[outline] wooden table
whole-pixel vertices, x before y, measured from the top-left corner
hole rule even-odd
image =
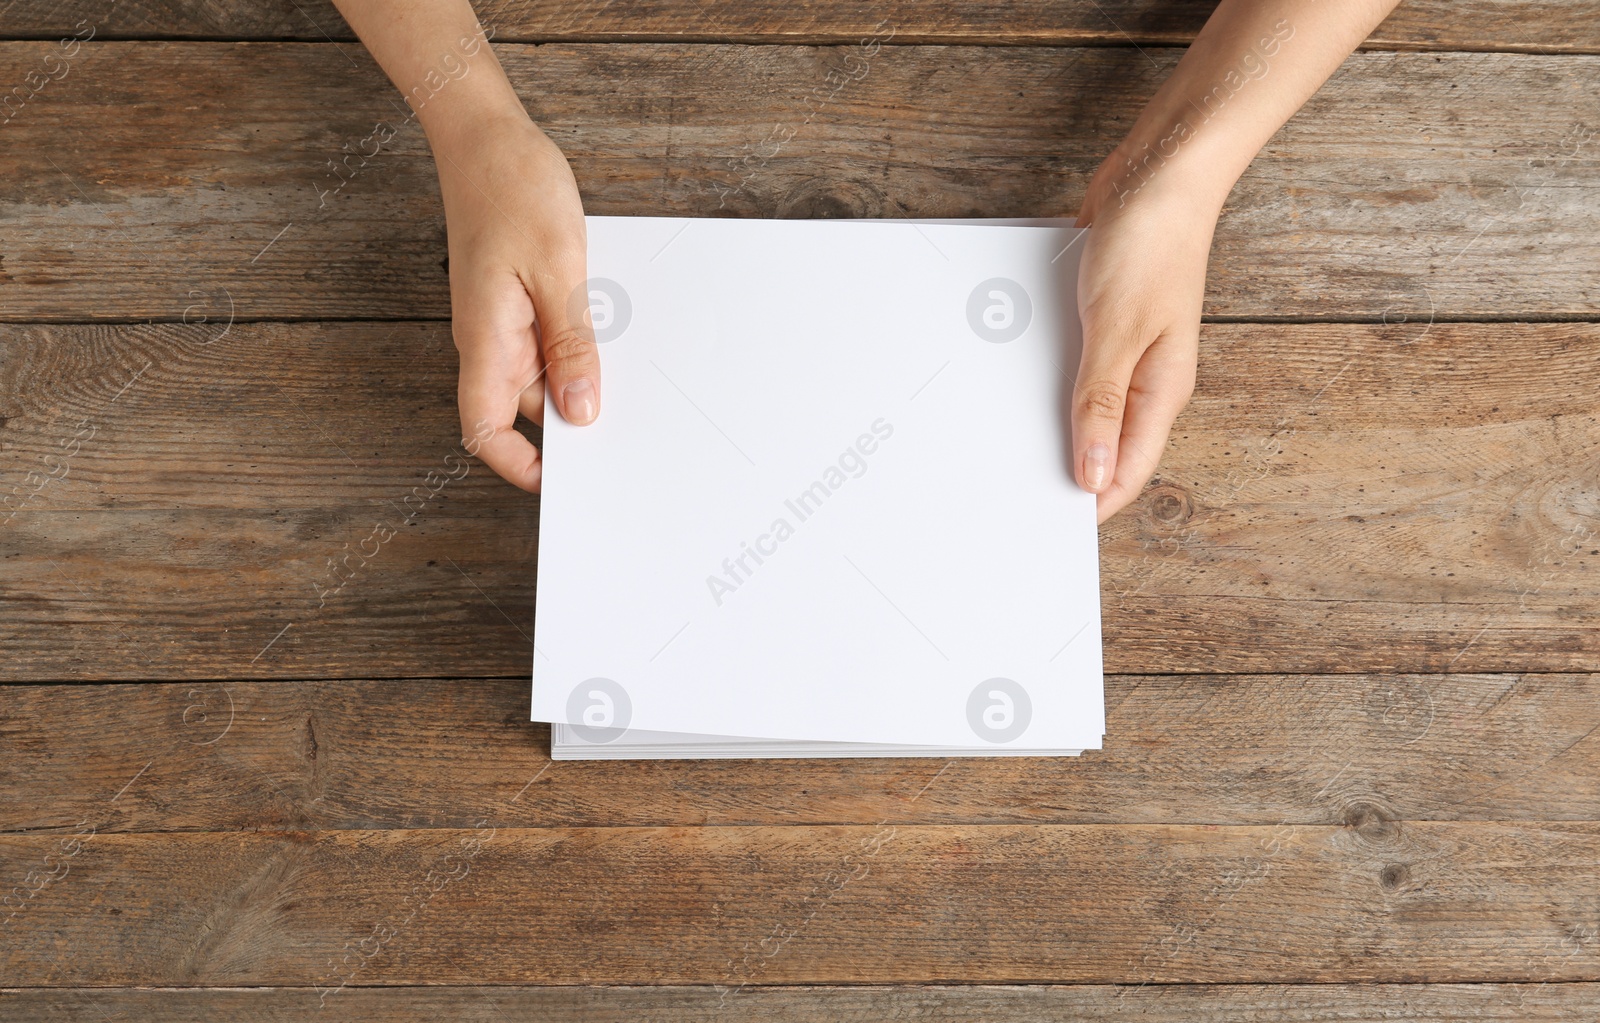
[[[0,1016],[8,1020],[408,1019],[497,1020],[1592,1020],[1600,995],[1600,187],[1600,3],[1533,0],[1408,1],[1268,146],[1237,187],[1216,235],[1196,393],[1145,496],[1101,529],[1108,733],[1104,751],[1062,760],[550,764],[547,729],[526,722],[539,505],[482,468],[434,488],[458,439],[442,211],[426,141],[391,86],[322,0],[11,1],[0,26],[0,369]],[[590,213],[804,217],[1038,216],[1075,212],[1086,180],[1205,19],[1205,3],[890,0],[878,5],[670,0],[639,4],[515,0],[482,6],[513,82],[572,161]]]

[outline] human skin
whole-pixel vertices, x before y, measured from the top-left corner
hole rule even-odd
[[[1193,393],[1207,261],[1214,229],[1227,195],[1257,152],[1395,6],[1395,0],[1223,0],[1178,64],[1089,182],[1077,225],[1089,228],[1080,263],[1078,298],[1085,342],[1071,401],[1075,463],[1079,484],[1096,494],[1101,523],[1138,497],[1155,470],[1177,417]]]
[[[1101,523],[1138,497],[1157,467],[1175,421],[1193,393],[1207,261],[1216,222],[1229,191],[1259,150],[1394,7],[1396,0],[1222,0],[1200,34],[1088,185],[1077,223],[1088,228],[1077,289],[1085,342],[1071,400],[1076,481],[1096,496]],[[468,0],[334,0],[345,18],[416,111],[436,158],[447,223],[454,340],[461,360],[458,393],[464,443],[498,474],[527,491],[538,491],[543,468],[538,450],[513,427],[518,413],[542,424],[546,388],[566,420],[584,426],[600,414],[600,370],[591,326],[571,298],[586,282],[586,226],[578,189],[563,154],[529,118],[485,39]]]
[[[541,454],[514,426],[517,414],[542,424],[546,387],[563,417],[579,426],[592,422],[600,412],[600,374],[592,328],[585,316],[572,316],[572,297],[586,282],[586,230],[579,192],[564,155],[532,121],[510,85],[467,0],[336,0],[337,7],[415,111],[434,153],[446,215],[454,342],[459,354],[458,404],[466,448],[504,478],[527,491],[538,492],[542,474]]]

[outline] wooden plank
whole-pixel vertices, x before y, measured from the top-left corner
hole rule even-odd
[[[1062,986],[863,986],[749,987],[735,995],[716,986],[496,987],[347,988],[336,997],[339,1018],[350,1023],[384,1023],[440,1017],[467,1023],[504,1023],[508,1020],[550,1019],[581,1023],[710,1023],[731,1017],[785,1023],[916,1019],[928,1023],[1038,1023],[1043,1020],[1070,1020],[1090,1023],[1135,1018],[1152,1023],[1190,1023],[1195,1019],[1274,1020],[1283,1023],[1492,1023],[1569,1023],[1600,1000],[1600,985],[1583,983],[1535,984],[1413,984]],[[0,990],[0,1006],[36,1023],[73,1023],[92,1018],[169,1023],[206,1023],[218,1019],[286,1018],[317,1009],[317,989],[284,987],[256,989],[104,989]]]
[[[1106,749],[1080,757],[972,760],[549,762],[548,727],[529,724],[526,680],[445,680],[10,686],[0,691],[0,832],[29,832],[91,822],[98,832],[284,829],[467,828],[489,815],[502,827],[837,824],[1174,824],[1339,825],[1362,820],[1600,820],[1600,675],[1200,676],[1108,677]]]
[[[911,43],[1094,45],[1173,45],[1189,43],[1216,5],[1210,0],[1103,0],[1092,4],[1065,0],[938,3],[933,0],[889,0],[866,7],[840,3],[736,2],[732,0],[657,0],[620,7],[600,1],[557,3],[547,0],[514,0],[478,5],[480,18],[504,42],[693,40],[762,43],[848,43],[877,31],[893,31],[896,41]],[[273,0],[199,3],[194,0],[124,0],[111,9],[65,10],[47,0],[19,0],[7,8],[4,38],[51,38],[78,33],[91,23],[100,39],[180,38],[327,41],[352,42],[353,35],[331,4],[299,0]],[[1600,52],[1600,6],[1589,0],[1407,0],[1374,32],[1365,45],[1370,48]]]
[[[19,680],[524,676],[530,671],[538,503],[460,456],[448,325],[416,324],[234,325],[219,342],[217,325],[0,327],[0,563],[7,565],[0,618],[0,678]],[[1196,393],[1144,498],[1101,529],[1102,598],[1108,672],[1600,671],[1600,626],[1592,577],[1600,564],[1600,424],[1592,400],[1600,388],[1600,326],[1576,324],[1416,324],[1386,326],[1207,325]]]
[[[8,223],[0,268],[0,320],[437,318],[448,315],[444,228],[431,155],[394,91],[360,50],[307,44],[89,43],[71,72],[20,107],[5,126],[9,171],[0,181],[0,209]],[[1085,182],[1177,59],[1174,49],[889,47],[866,59],[852,48],[609,44],[504,45],[501,57],[532,111],[570,156],[590,213],[826,217],[1056,216],[1077,210]],[[1328,319],[1594,318],[1600,293],[1588,268],[1600,262],[1600,178],[1595,173],[1593,96],[1600,91],[1600,58],[1491,54],[1358,53],[1270,144],[1239,185],[1219,225],[1205,310],[1216,317]],[[0,43],[0,66],[38,67],[54,43]],[[380,120],[396,130],[386,145],[374,140]]]
[[[538,503],[465,456],[455,401],[455,362],[447,325],[435,324],[167,326],[0,328],[0,415],[6,415],[0,473],[0,546],[8,556],[3,633],[7,677],[243,677],[283,674],[384,675],[403,662],[427,675],[527,672],[530,666]]]
[[[1600,964],[1594,889],[1600,823],[1533,824],[1366,821],[1350,827],[1071,826],[496,829],[493,819],[475,830],[275,832],[0,836],[0,877],[33,880],[1,937],[7,978],[32,986],[259,985],[572,984],[1018,983],[1550,982],[1591,980]]]
[[[1161,647],[1172,665],[1231,664],[1234,670],[1285,670],[1290,662],[1321,670],[1477,670],[1540,663],[1587,671],[1600,664],[1593,578],[1600,565],[1600,424],[1592,397],[1600,383],[1600,350],[1589,327],[1410,324],[1376,331],[1327,326],[1296,328],[1294,344],[1280,347],[1270,339],[1288,328],[1248,327],[1230,336],[1207,330],[1196,393],[1136,514],[1121,516],[1102,529],[1102,601],[1117,631],[1107,644],[1143,661]],[[1541,620],[1574,623],[1545,634],[1552,646],[1536,654],[1519,631]],[[1316,653],[1304,662],[1271,634],[1288,629]],[[1548,401],[1527,405],[1510,396],[1521,384],[1545,394]],[[1179,578],[1187,605],[1174,615],[1169,594]],[[1550,362],[1524,362],[1538,348]]]

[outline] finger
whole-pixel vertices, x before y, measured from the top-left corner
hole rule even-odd
[[[532,443],[515,429],[514,425],[519,406],[519,393],[538,389],[537,381],[519,382],[534,375],[528,366],[517,372],[502,364],[501,348],[491,345],[481,349],[463,351],[458,396],[463,434],[463,444],[468,454],[477,457],[503,478],[526,491],[538,493],[542,477],[542,457]],[[524,351],[532,352],[532,337],[522,341]]]
[[[541,360],[541,370],[535,380],[522,390],[518,396],[518,411],[527,419],[541,426],[544,424],[545,400],[545,383]]]
[[[1197,343],[1164,336],[1149,347],[1135,368],[1130,381],[1119,446],[1120,455],[1111,484],[1097,496],[1098,522],[1104,522],[1138,497],[1155,472],[1168,443],[1173,425],[1192,395],[1194,387]]]
[[[1101,322],[1088,313],[1083,316],[1084,341],[1078,374],[1073,383],[1072,426],[1075,472],[1079,485],[1093,493],[1102,493],[1114,481],[1129,383],[1144,347],[1140,329],[1123,321]]]
[[[557,262],[549,273],[540,276],[531,289],[545,370],[545,384],[562,416],[574,425],[585,425],[596,419],[600,406],[600,367],[589,308],[589,296],[584,262],[579,258]]]
[[[499,475],[526,491],[537,492],[542,474],[542,464],[538,450],[513,427],[525,391],[538,390],[539,362],[533,327],[533,307],[525,289],[516,275],[508,272],[478,279],[453,281],[453,328],[460,359],[458,399],[465,448]]]
[[[469,397],[464,390],[460,396],[463,432],[463,445],[468,454],[477,457],[503,478],[524,490],[538,493],[542,479],[542,457],[537,448],[514,428],[515,409],[510,406],[494,407]]]

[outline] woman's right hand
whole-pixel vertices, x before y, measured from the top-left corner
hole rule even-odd
[[[1079,265],[1078,299],[1083,331],[1083,350],[1072,401],[1075,460],[1080,485],[1096,494],[1100,524],[1137,498],[1158,467],[1176,418],[1192,396],[1196,377],[1200,321],[1209,250],[1220,207],[1205,201],[1175,170],[1146,185],[1117,179],[1127,162],[1120,149],[1107,158],[1090,183],[1077,225],[1090,228]]]

